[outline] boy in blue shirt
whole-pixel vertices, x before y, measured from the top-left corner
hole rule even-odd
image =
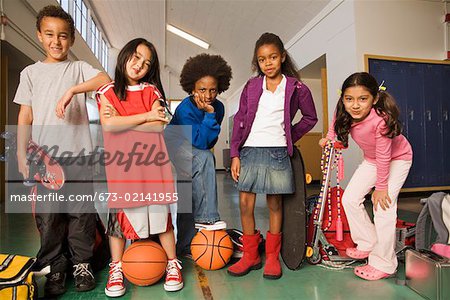
[[[217,142],[224,116],[224,104],[216,99],[217,95],[227,90],[232,76],[231,68],[223,58],[218,55],[200,54],[187,60],[181,73],[180,83],[184,91],[190,94],[178,106],[169,125],[185,125],[184,127],[193,129],[181,139],[170,137],[173,130],[169,127],[167,131],[169,142],[169,152],[172,160],[177,170],[179,200],[178,204],[177,225],[177,252],[181,255],[190,253],[189,246],[192,239],[199,229],[212,230],[226,229],[226,223],[220,220],[220,216],[218,212],[217,189],[215,170],[215,159],[211,150]],[[185,181],[192,181],[192,203],[188,200],[190,192],[185,190],[187,186],[179,183]],[[191,170],[185,169],[192,166]]]

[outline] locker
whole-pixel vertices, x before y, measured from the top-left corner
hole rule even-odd
[[[444,65],[442,74],[443,78],[442,84],[443,88],[442,109],[442,124],[443,158],[442,167],[443,165],[443,181],[445,185],[449,185],[450,181],[450,65]]]
[[[425,180],[429,186],[440,186],[443,182],[443,170],[442,127],[442,101],[441,101],[443,94],[443,75],[442,77],[443,66],[439,65],[424,65],[424,92],[423,96],[424,104],[425,145],[425,149],[427,158],[426,171],[426,176]]]
[[[380,82],[384,79],[388,90],[396,99],[401,112],[401,120],[404,126],[404,134],[412,145],[414,154],[413,164],[404,187],[450,186],[450,180],[450,65],[413,62],[406,62],[377,59],[369,59],[369,71]]]

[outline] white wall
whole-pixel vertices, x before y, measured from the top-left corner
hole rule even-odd
[[[443,19],[445,14],[445,5],[440,1],[433,2],[429,1],[410,0],[408,1],[355,1],[355,21],[357,48],[356,52],[358,57],[358,70],[364,70],[364,54],[371,54],[411,58],[432,59],[442,60],[446,57],[444,36],[445,36]]]
[[[315,126],[311,131],[312,132],[317,132],[321,133],[323,129],[323,116],[322,111],[323,113],[322,92],[322,83],[320,79],[302,78],[301,78],[303,82],[310,90],[312,94],[317,114],[318,120],[317,124]],[[297,113],[293,120],[293,124],[299,121],[301,117],[301,113],[297,111]]]
[[[288,50],[300,68],[304,67],[324,54],[326,55],[328,102],[329,121],[330,121],[338,100],[337,91],[345,78],[358,69],[358,61],[356,53],[355,10],[354,1],[333,1],[314,19],[304,28],[300,31],[295,38],[287,43]],[[345,169],[347,174],[353,173],[362,158],[362,154],[358,147],[351,142],[348,150],[344,151]],[[350,176],[347,176],[343,183],[346,184]]]
[[[183,91],[180,85],[180,75],[181,74],[172,72],[168,73],[166,69],[166,73],[169,74],[168,79],[169,77],[168,81],[163,81],[164,88],[167,90],[166,93],[168,98],[173,99],[179,99],[181,100],[187,97],[187,93]]]

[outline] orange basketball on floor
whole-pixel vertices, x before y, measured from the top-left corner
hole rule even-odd
[[[165,269],[167,264],[167,257],[165,252],[159,244],[153,241],[139,241],[131,244],[124,253],[122,260],[122,267],[125,277],[132,283],[139,286],[147,286],[155,283],[160,280],[165,273]]]
[[[194,260],[201,268],[208,270],[216,270],[225,266],[229,261],[233,253],[233,245],[231,239],[227,233],[223,230],[211,231],[201,230],[193,237],[191,244],[191,252]]]

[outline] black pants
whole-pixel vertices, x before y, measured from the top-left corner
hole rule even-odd
[[[37,202],[35,216],[36,224],[40,234],[40,239],[41,245],[38,253],[35,269],[39,269],[49,265],[51,266],[51,273],[60,272],[65,272],[71,263],[76,264],[84,262],[90,262],[92,258],[94,249],[96,228],[96,213],[94,203],[85,198],[85,201],[69,202],[70,201],[58,202]],[[38,194],[43,195],[56,192],[62,195],[67,199],[71,196],[82,195],[94,195],[92,172],[92,167],[88,165],[89,157],[80,157],[76,158],[57,159],[64,170],[66,181],[63,187],[58,191],[48,190],[39,183],[38,190]]]

